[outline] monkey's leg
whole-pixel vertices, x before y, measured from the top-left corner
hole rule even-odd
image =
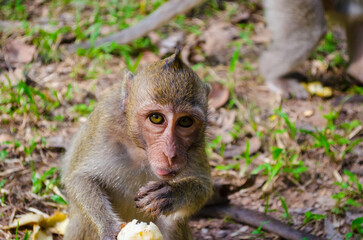
[[[81,212],[76,208],[73,208],[71,204],[69,207],[69,220],[70,220],[65,233],[64,240],[98,240],[99,238],[97,233],[94,228],[94,225],[85,219]]]
[[[272,41],[267,51],[263,53],[260,59],[260,69],[261,73],[265,79],[267,86],[273,91],[283,95],[285,97],[293,96],[297,98],[307,98],[308,94],[295,78],[283,78],[289,73],[309,56],[311,50],[315,47],[326,31],[326,25],[324,13],[324,9],[320,0],[265,0],[266,21],[272,33]]]
[[[121,219],[114,213],[110,202],[102,189],[96,181],[88,179],[91,177],[82,175],[81,171],[74,171],[65,182],[66,192],[72,207],[69,212],[75,212],[75,222],[85,223],[81,219],[87,219],[87,224],[92,223],[92,224],[96,230],[94,238],[97,239],[110,240],[116,237],[121,228]],[[81,231],[87,231],[86,227],[78,229],[71,229],[75,231],[79,231],[81,236],[85,236],[89,233]],[[70,233],[71,235],[75,233]]]
[[[187,218],[183,219],[179,219],[177,220],[172,216],[164,217],[166,216],[162,216],[158,218],[157,223],[162,233],[164,240],[193,240],[192,234],[190,228],[188,224],[188,220]]]
[[[350,60],[350,64],[347,71],[349,75],[356,79],[357,80],[362,84],[363,84],[363,21],[356,21],[349,23],[346,30],[347,32],[348,43]]]

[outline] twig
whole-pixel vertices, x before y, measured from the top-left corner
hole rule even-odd
[[[161,26],[178,14],[181,14],[189,10],[194,7],[200,3],[205,0],[172,0],[165,3],[160,7],[152,13],[135,25],[131,27],[121,31],[100,39],[93,44],[89,41],[83,42],[78,44],[74,44],[70,45],[68,49],[71,53],[76,51],[78,47],[79,48],[89,48],[92,46],[97,47],[105,43],[112,42],[114,41],[119,44],[126,44],[138,38],[145,36],[149,32]]]
[[[285,239],[292,240],[300,240],[304,238],[311,240],[317,240],[317,237],[307,233],[297,230],[286,224],[274,218],[263,213],[238,206],[234,206],[229,204],[228,196],[242,188],[240,187],[232,189],[227,185],[215,183],[214,184],[214,193],[213,195],[205,207],[197,213],[196,217],[201,217],[224,218],[227,216],[237,222],[249,225],[255,227],[260,227],[262,223],[267,222],[261,228],[266,231],[273,233]]]
[[[0,225],[0,235],[1,233],[4,237],[4,239],[9,239],[10,238],[10,234],[8,234],[2,230],[1,231],[2,225]]]
[[[24,167],[19,167],[21,168],[16,168],[8,169],[2,172],[0,172],[0,177],[5,177],[12,174],[13,173],[20,171],[25,170]]]
[[[238,206],[224,205],[214,205],[202,209],[198,214],[198,216],[204,217],[223,218],[227,216],[235,221],[255,227],[261,226],[263,222],[267,222],[261,228],[266,231],[273,233],[285,239],[294,240],[300,240],[304,238],[310,240],[317,240],[317,237],[307,233],[299,231],[280,221],[272,217],[256,211],[244,208]]]
[[[361,125],[359,126],[352,131],[349,135],[348,137],[350,140],[360,133],[363,129],[363,126]]]

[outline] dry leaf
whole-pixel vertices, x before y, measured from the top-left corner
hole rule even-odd
[[[100,28],[100,34],[104,36],[105,35],[109,35],[109,34],[114,32],[118,30],[117,29],[115,26],[102,25]]]
[[[31,62],[35,53],[36,49],[34,46],[28,45],[21,41],[22,40],[15,39],[5,45],[4,52],[4,54],[7,58],[10,63],[27,63]]]
[[[314,114],[314,110],[307,110],[303,112],[303,115],[306,117],[310,117]]]
[[[19,226],[33,225],[33,229],[32,240],[45,240],[52,239],[52,233],[60,235],[64,235],[67,226],[69,221],[66,214],[59,211],[56,211],[53,215],[48,217],[44,216],[44,214],[40,213],[29,213],[20,216],[16,219],[9,226],[5,226],[4,229],[16,228],[19,221]]]
[[[257,34],[258,35],[253,35],[251,38],[252,41],[256,43],[261,44],[270,42],[271,38],[271,33],[268,29],[264,29],[264,30]]]
[[[158,45],[161,39],[159,35],[154,31],[150,32],[147,34],[147,35],[150,40],[154,45]]]
[[[305,88],[310,94],[325,98],[331,97],[333,94],[333,92],[331,88],[327,87],[323,87],[323,85],[319,82],[309,82],[311,83],[303,84],[303,85]]]
[[[21,68],[17,68],[13,71],[10,71],[4,72],[1,74],[0,75],[0,83],[2,83],[8,85],[10,80],[10,84],[13,85],[15,85],[19,83],[23,78],[23,69]]]
[[[176,47],[179,43],[183,41],[184,37],[184,32],[177,32],[169,35],[169,37],[161,41],[159,45],[159,54],[161,55],[165,55],[165,54],[170,52],[174,52]]]
[[[47,232],[43,231],[39,225],[34,225],[33,230],[33,234],[32,232],[31,239],[34,240],[53,240],[53,238],[52,234]]]
[[[251,12],[245,11],[244,12],[240,12],[231,19],[231,23],[235,24],[245,22],[249,19],[251,14],[249,13]]]
[[[44,228],[49,228],[54,226],[57,222],[61,222],[65,220],[66,218],[66,214],[59,211],[56,211],[53,215],[47,218],[45,218],[39,222],[39,225],[43,227]]]
[[[208,103],[210,107],[216,109],[223,106],[228,100],[229,98],[229,92],[228,88],[221,84],[216,82],[212,82],[214,83],[211,83],[211,91],[208,97],[209,99]]]
[[[3,227],[6,229],[15,228],[16,228],[18,224],[21,226],[37,224],[43,220],[44,220],[44,216],[39,214],[29,213],[22,215],[17,218],[8,226]]]
[[[63,220],[64,221],[58,222],[56,223],[55,226],[48,229],[49,232],[54,233],[60,235],[64,235],[67,227],[69,223],[69,219],[67,218]]]
[[[217,54],[222,50],[227,48],[229,42],[230,42],[235,39],[239,36],[238,32],[234,26],[232,24],[223,22],[215,22],[217,23],[212,23],[208,29],[203,33],[203,38],[205,42],[202,47],[204,52],[207,56],[211,56]]]
[[[65,137],[61,135],[56,135],[58,136],[53,136],[46,138],[47,147],[53,150],[58,150],[56,149],[63,150],[67,148],[67,145]]]
[[[144,51],[141,59],[139,65],[146,65],[156,61],[160,60],[160,57],[159,57],[152,52],[150,51],[145,51],[145,53]]]
[[[226,158],[232,158],[239,155],[243,154],[246,150],[246,141],[242,141],[244,142],[240,142],[237,144],[232,145],[226,148],[223,156]],[[261,142],[258,137],[253,137],[250,139],[248,139],[250,143],[249,150],[249,154],[252,155],[258,151],[261,147]]]
[[[324,220],[324,233],[326,234],[326,238],[329,239],[336,240],[340,239],[344,239],[344,236],[339,233],[337,221],[334,216],[330,217],[326,217]]]
[[[13,141],[13,137],[11,135],[7,134],[0,134],[0,143],[7,141]]]
[[[228,46],[228,45],[232,40],[237,39],[239,35],[237,30],[232,24],[224,22],[212,22],[209,28],[203,33],[202,37],[205,42],[202,46],[203,51],[207,57],[215,59],[219,62],[224,62],[229,61],[232,54],[235,49]]]

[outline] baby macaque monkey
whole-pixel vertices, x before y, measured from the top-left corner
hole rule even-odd
[[[184,240],[193,239],[188,224],[188,217],[202,207],[212,193],[210,170],[205,151],[205,131],[207,119],[207,98],[209,87],[190,68],[183,64],[178,53],[148,66],[135,75],[128,72],[120,84],[117,84],[109,90],[101,100],[85,124],[76,135],[64,161],[62,181],[68,198],[70,220],[64,239],[71,240],[115,239],[122,224],[136,219],[144,222],[153,221],[160,229],[165,240]]]
[[[363,0],[357,0],[265,0],[266,21],[268,26],[272,33],[272,41],[267,51],[263,53],[260,59],[260,71],[265,80],[268,87],[273,91],[281,94],[285,97],[307,98],[308,94],[295,78],[290,73],[301,63],[308,57],[311,51],[319,42],[321,38],[325,35],[327,28],[324,14],[326,12],[345,26],[348,43],[348,49],[350,60],[350,64],[347,70],[348,74],[359,82],[363,84]]]

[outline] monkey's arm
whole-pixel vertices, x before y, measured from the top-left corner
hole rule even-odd
[[[191,215],[197,211],[202,207],[212,194],[212,183],[207,176],[192,176],[190,177],[186,177],[177,181],[170,183],[173,188],[178,199],[182,199],[181,200],[176,208],[177,209],[188,208]]]
[[[72,209],[78,209],[81,211],[81,215],[85,217],[88,221],[87,222],[94,224],[102,240],[103,239],[113,239],[120,230],[122,220],[113,212],[111,204],[106,196],[105,192],[101,187],[96,181],[91,179],[89,174],[82,174],[81,171],[76,171],[66,178],[65,185],[67,191],[67,195],[70,201],[70,204],[76,206]]]
[[[195,162],[178,177],[169,181],[162,181],[150,182],[139,190],[135,199],[137,207],[153,216],[156,216],[161,213],[167,215],[176,213],[178,217],[188,217],[200,209],[212,194],[213,190],[209,167],[207,160],[199,160],[199,162]]]

